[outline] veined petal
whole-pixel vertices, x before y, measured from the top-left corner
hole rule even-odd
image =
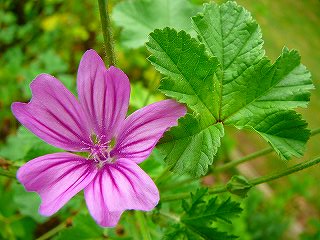
[[[120,158],[127,158],[139,163],[146,159],[150,154],[158,141],[166,130],[173,126],[177,125],[177,120],[186,114],[186,109],[184,105],[178,103],[173,100],[164,100],[145,107],[135,112],[128,117],[119,131],[116,137],[116,145],[111,154]]]
[[[16,118],[27,128],[36,135],[48,143],[60,148],[72,151],[80,151],[86,145],[83,145],[83,141],[90,141],[90,130],[84,114],[79,103],[71,92],[57,79],[47,74],[40,74],[34,79],[30,85],[33,97],[29,103],[24,103],[16,102],[12,104],[12,111]]]
[[[93,163],[79,156],[69,153],[57,153],[53,154],[45,155],[32,160],[27,163],[18,170],[17,177],[20,182],[24,185],[27,191],[32,191],[36,192],[40,195],[42,202],[39,211],[42,215],[49,216],[56,212],[76,194],[87,186],[95,176],[97,170]]]
[[[100,56],[93,50],[88,50],[83,56],[78,69],[77,85],[79,98],[80,102],[84,109],[88,117],[91,121],[91,125],[97,135],[106,137],[106,140],[110,140],[114,134],[124,121],[128,108],[130,93],[130,84],[126,75],[119,69],[112,66],[107,70]]]
[[[86,202],[90,213],[98,224],[105,227],[112,227],[117,224],[123,211],[129,209],[148,211],[154,208],[157,204],[159,200],[159,193],[157,187],[149,176],[135,163],[127,159],[119,159],[116,163],[104,166],[104,168],[100,170],[92,182],[84,190]]]

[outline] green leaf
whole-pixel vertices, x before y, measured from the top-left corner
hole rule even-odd
[[[201,114],[203,120],[210,124],[215,120],[214,113],[213,103],[215,99],[213,90],[214,84],[213,76],[218,66],[218,62],[216,58],[208,56],[205,52],[204,46],[198,43],[189,35],[182,31],[178,33],[174,29],[166,28],[162,30],[156,30],[150,34],[149,42],[147,44],[148,49],[153,55],[148,58],[158,71],[167,76],[167,78],[164,78],[161,83],[160,90],[168,96],[176,98],[180,102],[188,104],[189,107],[195,111]]]
[[[228,223],[231,223],[231,218],[237,216],[242,210],[239,203],[233,201],[229,198],[221,203],[217,203],[217,197],[213,197],[207,202],[199,203],[192,207],[193,209],[187,212],[187,216],[181,218],[182,222],[190,224],[194,224],[201,225],[205,223],[209,223],[218,219],[222,220]],[[193,210],[196,207],[198,211]],[[205,203],[207,205],[202,206]]]
[[[289,51],[286,47],[273,65],[264,55],[262,47],[263,43],[260,28],[247,11],[232,1],[219,6],[215,4],[206,5],[204,12],[193,18],[193,22],[199,37],[206,46],[208,51],[219,59],[222,73],[219,78],[220,86],[219,120],[228,125],[233,125],[239,128],[252,128],[265,138],[282,158],[287,159],[293,156],[301,156],[304,150],[304,146],[309,137],[309,132],[306,128],[307,124],[300,117],[291,111],[283,111],[299,107],[306,107],[310,97],[310,91],[313,87],[310,73],[300,62],[300,57],[297,51]]]
[[[180,220],[180,224],[175,224],[172,228],[168,230],[164,239],[170,240],[173,239],[186,239],[190,240],[197,239],[195,240],[202,239],[233,239],[238,238],[233,235],[229,235],[228,233],[219,231],[215,226],[214,222],[215,223],[220,220],[222,223],[226,223],[231,224],[231,219],[238,217],[242,210],[239,203],[231,200],[230,198],[221,202],[219,201],[217,197],[212,197],[206,201],[206,195],[207,189],[199,189],[195,194],[191,194],[191,202],[183,201],[183,206],[185,213],[181,216]]]
[[[300,157],[302,156],[304,151],[305,145],[310,136],[310,130],[307,129],[307,123],[302,119],[300,114],[298,114],[294,111],[290,110],[284,111],[278,111],[271,109],[267,109],[264,113],[243,119],[242,121],[235,124],[236,127],[240,128],[252,128],[260,134],[265,140],[269,142],[274,149],[281,157],[285,159],[289,159],[293,156]]]
[[[198,120],[191,124],[190,117],[180,123],[187,133],[188,126],[193,128],[193,137],[185,137],[186,133],[177,132],[175,127],[166,135],[171,136],[170,141],[166,140],[158,146],[163,149],[166,156],[166,162],[177,172],[188,172],[193,175],[198,176],[205,173],[207,165],[211,163],[219,147],[221,134],[215,134],[207,138],[205,142],[209,147],[209,141],[212,146],[204,151],[201,141],[196,141],[203,133],[207,133],[211,126],[219,124],[232,125],[240,129],[253,129],[269,142],[282,159],[302,156],[305,146],[310,134],[305,121],[293,109],[300,107],[306,107],[310,98],[310,91],[313,87],[310,74],[306,67],[300,63],[300,57],[297,51],[284,48],[279,58],[273,64],[265,55],[261,31],[258,24],[252,18],[249,12],[232,1],[219,5],[213,3],[206,4],[203,12],[192,18],[193,25],[199,36],[196,40],[183,31],[178,32],[173,29],[154,30],[150,35],[147,47],[152,54],[149,59],[158,71],[165,75],[159,89],[168,96],[188,105]],[[192,150],[197,153],[190,153],[188,160],[189,164],[185,169],[184,147],[189,154],[188,146],[192,146]],[[205,158],[200,157],[199,152],[204,153]]]
[[[167,132],[158,145],[160,152],[166,154],[165,161],[170,168],[175,171],[182,174],[184,173],[188,173],[193,176],[197,176],[205,174],[208,169],[208,165],[212,164],[214,160],[214,156],[220,145],[220,139],[224,134],[223,124],[219,123],[205,127],[202,126],[200,120],[189,114],[188,114],[183,118],[179,119],[179,125],[168,132]]]
[[[16,205],[19,209],[20,213],[26,216],[29,216],[35,220],[35,221],[40,223],[45,221],[47,218],[43,216],[42,216],[38,213],[38,209],[41,202],[41,200],[37,193],[33,192],[29,192],[27,193],[23,186],[19,184],[17,184],[13,189],[14,195],[13,200]]]
[[[193,32],[190,22],[190,17],[197,13],[201,8],[198,6],[192,4],[187,0],[177,0],[173,1],[169,0],[132,0],[130,1],[123,1],[115,6],[112,13],[113,21],[119,26],[123,28],[121,35],[121,41],[123,45],[129,48],[137,48],[142,46],[147,40],[148,34],[154,30],[154,29],[167,27],[173,27],[179,30],[184,30],[188,32]]]

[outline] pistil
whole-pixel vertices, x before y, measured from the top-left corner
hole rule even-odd
[[[113,145],[111,140],[106,142],[102,143],[102,140],[105,136],[97,137],[97,135],[92,135],[91,138],[91,143],[82,142],[88,147],[82,148],[82,149],[90,152],[87,158],[87,160],[92,160],[97,163],[97,167],[100,169],[101,168],[106,164],[112,164],[117,160],[113,157],[111,157],[111,152]]]

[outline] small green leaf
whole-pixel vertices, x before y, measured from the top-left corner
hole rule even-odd
[[[184,201],[183,206],[185,212],[180,219],[180,223],[172,226],[167,232],[164,239],[186,239],[191,240],[195,239],[199,240],[224,239],[234,239],[238,237],[229,234],[225,232],[218,231],[218,229],[214,227],[213,223],[221,220],[226,223],[231,224],[231,219],[238,217],[242,210],[239,203],[231,200],[230,198],[221,202],[219,202],[217,197],[212,197],[206,200],[207,189],[198,189],[196,193],[191,195],[191,200],[187,201]]]
[[[158,28],[173,27],[179,30],[184,30],[188,32],[194,32],[190,23],[190,17],[200,11],[201,7],[192,4],[187,0],[177,0],[173,1],[169,0],[133,0],[129,1],[124,1],[116,5],[113,10],[112,16],[114,21],[118,26],[123,27],[123,30],[121,34],[121,41],[123,45],[129,48],[134,48],[141,47],[147,40],[149,33]]]

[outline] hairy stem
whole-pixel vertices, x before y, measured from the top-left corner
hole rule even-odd
[[[116,62],[113,44],[112,32],[111,28],[109,15],[107,7],[108,5],[108,0],[98,0],[100,16],[102,31],[104,40],[105,56],[107,63],[108,66],[115,66],[115,62]]]
[[[302,170],[310,167],[319,163],[320,161],[320,157],[317,157],[317,158],[300,163],[288,168],[274,173],[266,176],[264,176],[250,180],[249,183],[253,185],[256,185],[264,183],[283,177]],[[173,201],[191,197],[189,192],[185,192],[185,193],[174,194],[174,195],[163,196],[161,200],[164,202],[167,201]],[[224,186],[220,186],[213,188],[209,189],[208,192],[210,194],[216,194],[226,192],[228,191],[227,186],[228,185],[222,185]]]

